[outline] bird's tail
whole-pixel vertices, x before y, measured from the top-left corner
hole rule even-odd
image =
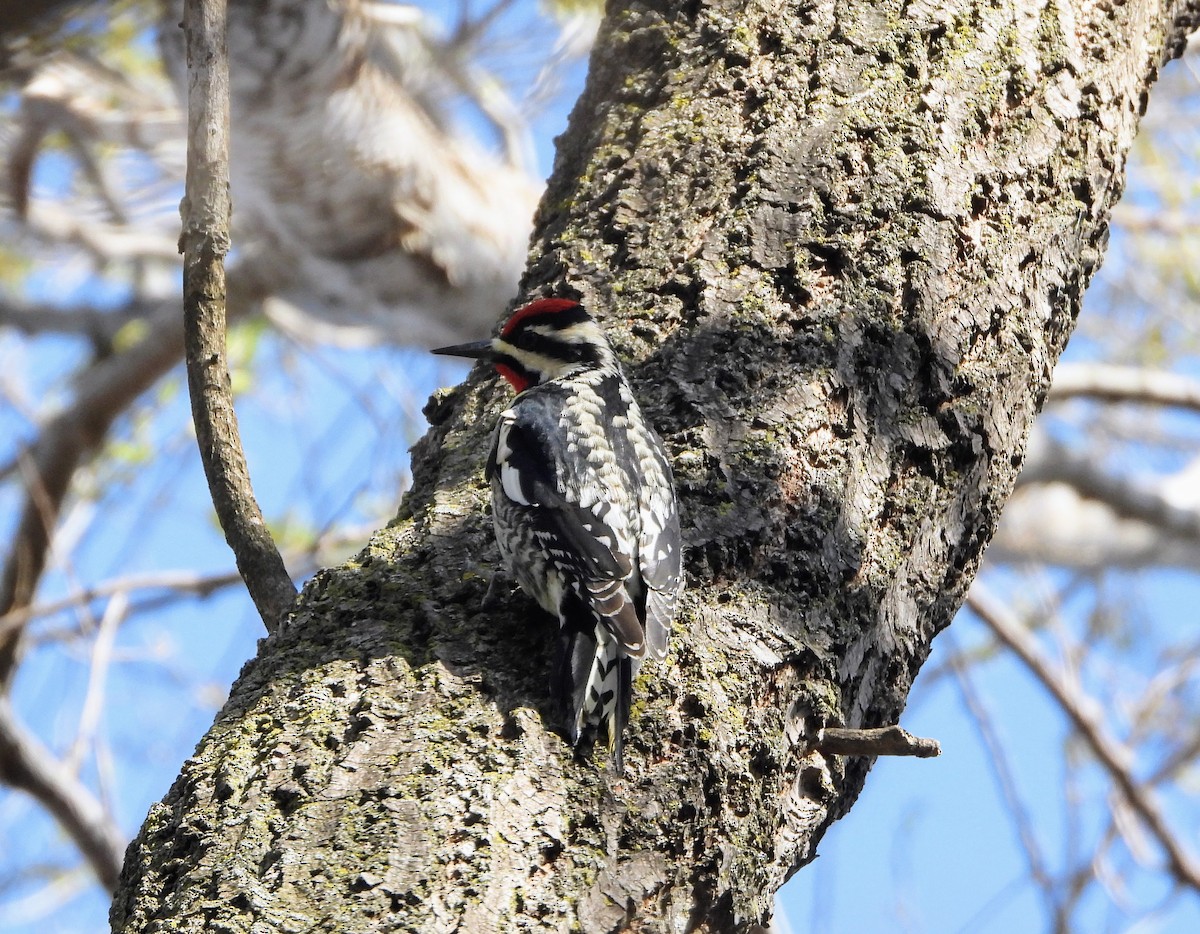
[[[606,734],[615,770],[620,774],[623,770],[624,732],[628,723],[632,698],[632,684],[641,660],[626,655],[618,642],[597,619],[588,606],[572,596],[565,599],[560,611],[559,649],[552,678],[552,691],[572,743],[576,744],[593,729]]]

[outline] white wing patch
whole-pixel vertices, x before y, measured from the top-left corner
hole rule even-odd
[[[512,501],[521,505],[530,505],[522,490],[519,472],[506,463],[502,463],[500,467],[500,475],[502,487],[506,496]]]
[[[512,449],[509,443],[509,433],[512,426],[511,418],[502,416],[496,442],[496,451],[495,458],[503,492],[511,501],[523,505],[531,505],[523,492],[520,474],[510,463]],[[510,412],[506,412],[503,416],[508,416]]]

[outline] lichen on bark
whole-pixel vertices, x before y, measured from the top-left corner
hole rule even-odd
[[[357,559],[312,581],[294,623],[247,665],[220,717],[131,848],[112,916],[116,931],[262,930],[747,930],[769,917],[776,888],[813,856],[824,829],[853,805],[870,763],[815,752],[815,735],[824,726],[874,727],[895,721],[933,638],[958,608],[1022,460],[1024,440],[1095,264],[1145,92],[1162,62],[1179,51],[1194,10],[1172,3],[990,5],[965,2],[713,2],[612,4],[538,218],[524,294],[573,291],[604,319],[648,413],[671,449],[682,506],[690,580],[669,658],[639,679],[625,778],[614,777],[600,757],[575,757],[554,732],[545,685],[553,628],[518,591],[505,590],[501,607],[480,607],[496,557],[480,465],[487,437],[507,394],[482,370],[426,407],[432,429],[413,452],[414,485],[397,518]]]

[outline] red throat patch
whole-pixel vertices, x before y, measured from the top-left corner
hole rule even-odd
[[[531,381],[518,373],[513,369],[507,365],[502,363],[496,363],[495,367],[498,373],[510,383],[517,394],[521,393],[531,385]]]

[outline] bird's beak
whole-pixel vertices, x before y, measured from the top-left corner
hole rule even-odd
[[[493,342],[489,339],[480,341],[449,346],[433,349],[432,354],[447,355],[471,358],[487,358],[493,356]]]

